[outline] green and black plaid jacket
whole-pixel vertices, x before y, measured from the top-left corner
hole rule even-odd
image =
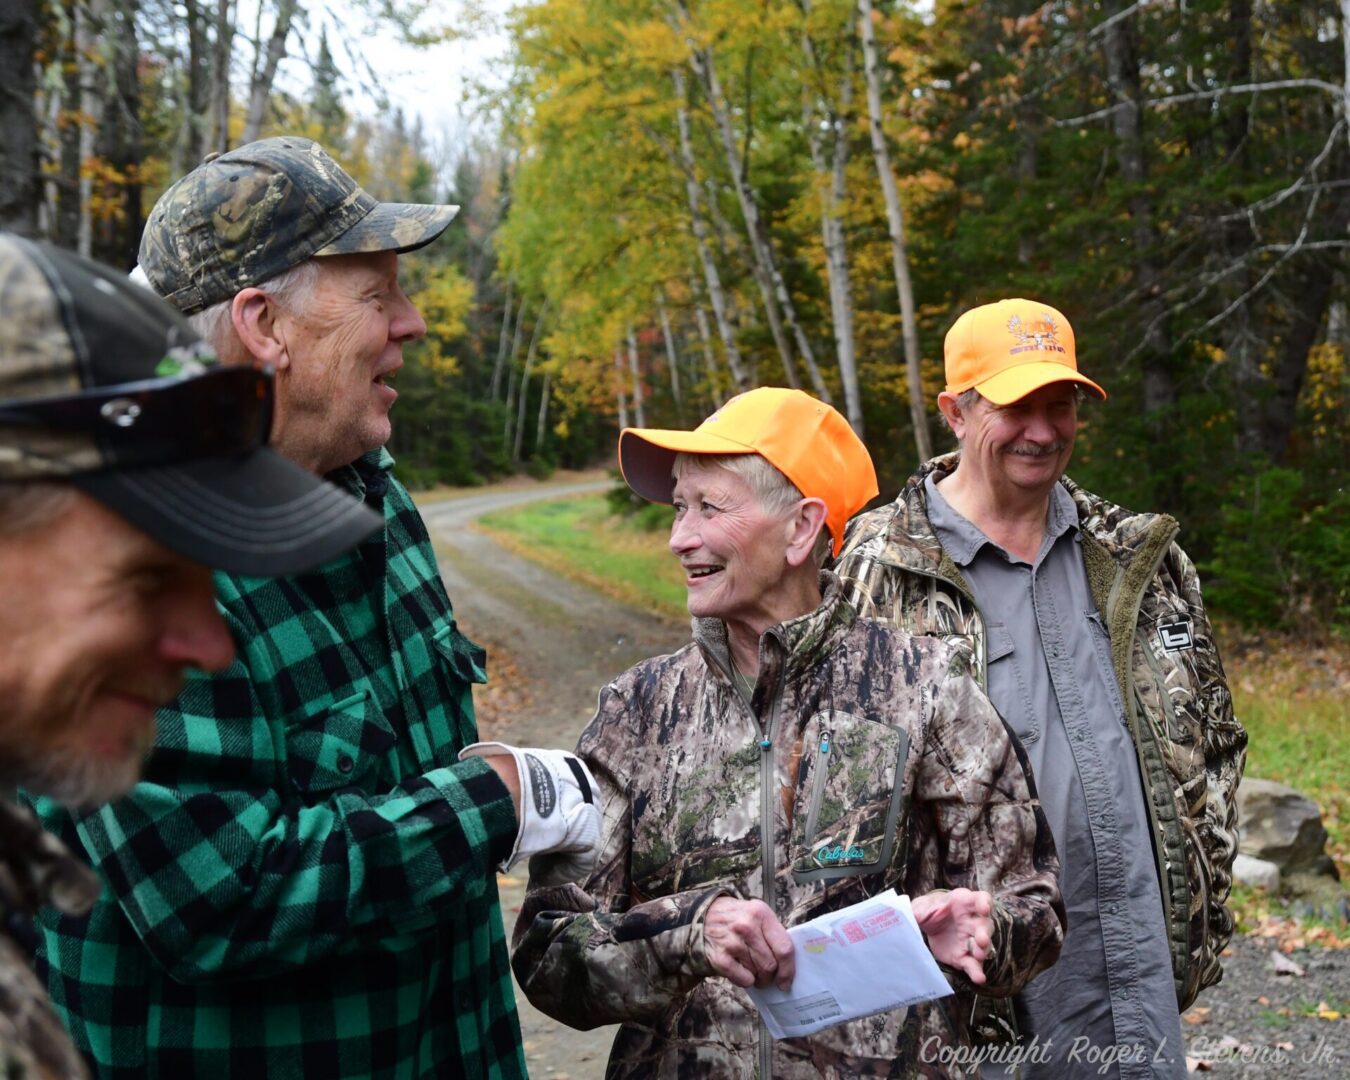
[[[45,823],[88,857],[106,882],[106,894],[88,918],[53,917],[45,923],[42,954],[52,1001],[100,1076],[272,1080],[291,1077],[523,1077],[524,1065],[493,868],[512,848],[517,821],[505,786],[480,759],[457,763],[457,751],[476,738],[470,684],[484,681],[484,652],[458,633],[422,520],[404,489],[387,474],[393,459],[377,451],[343,472],[340,481],[384,509],[385,531],[310,575],[272,580],[217,576],[218,596],[240,652],[221,675],[194,678],[177,701],[159,715],[159,736],[144,779],[125,800],[76,819],[44,799],[36,804]]]

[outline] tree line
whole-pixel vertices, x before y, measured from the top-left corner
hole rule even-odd
[[[1265,5],[1246,0],[889,3],[873,0],[544,0],[516,5],[509,16],[509,79],[476,95],[492,133],[449,146],[390,106],[377,117],[349,115],[353,87],[379,88],[355,28],[286,0],[47,0],[37,5],[0,0],[0,69],[16,73],[14,92],[0,98],[0,221],[126,267],[134,257],[145,209],[205,152],[284,130],[318,137],[379,197],[459,201],[462,224],[407,265],[431,331],[402,372],[394,451],[412,481],[471,483],[520,467],[538,472],[608,456],[617,424],[691,424],[738,389],[769,383],[801,387],[837,405],[872,448],[887,493],[950,438],[935,420],[943,333],[966,307],[1007,296],[1039,297],[1066,312],[1077,334],[1080,363],[1111,395],[1085,409],[1073,476],[1131,506],[1175,513],[1220,605],[1254,625],[1315,629],[1350,623],[1346,246],[1350,243],[1350,0]],[[416,20],[436,5],[371,2],[351,8],[383,31],[425,41]]]

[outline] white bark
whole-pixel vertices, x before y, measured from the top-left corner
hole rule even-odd
[[[658,295],[658,309],[669,370],[672,396],[678,414],[682,409],[682,396],[678,368],[678,360],[668,311],[663,296]]]
[[[694,237],[706,285],[733,380],[737,387],[748,389],[750,384],[746,377],[729,314],[729,306],[717,266],[709,246],[706,223],[702,208],[701,190],[697,181],[686,106],[686,92],[683,72],[677,69],[673,74],[677,103],[677,120],[680,137],[681,155]]]
[[[241,142],[245,144],[258,139],[265,117],[266,107],[270,97],[278,66],[286,53],[286,42],[297,5],[297,0],[277,0],[275,20],[272,34],[268,42],[265,57],[255,56],[249,94],[249,104]],[[255,42],[255,49],[261,54],[262,46],[260,40]]]
[[[932,443],[923,395],[914,296],[907,254],[902,209],[883,128],[879,65],[873,25],[873,9],[871,0],[858,0],[860,33],[863,49],[872,149],[885,200],[892,249],[893,265],[902,320],[902,330],[908,393],[910,397],[910,412],[919,461],[925,461],[932,457]]]
[[[814,92],[809,85],[805,88],[804,124],[820,197],[822,242],[825,255],[837,360],[845,399],[845,415],[860,438],[864,433],[856,363],[853,312],[849,283],[849,269],[846,240],[841,216],[846,194],[845,175],[848,147],[847,120],[852,98],[852,71],[849,63],[840,82],[838,111],[827,104],[824,116],[832,135],[832,161],[826,164],[820,125],[814,107]],[[803,32],[802,43],[809,67],[819,71],[817,51],[810,35]],[[810,13],[810,0],[803,0],[803,11]]]
[[[88,259],[92,253],[92,217],[91,213],[92,177],[87,166],[94,156],[97,132],[102,123],[104,100],[102,89],[103,72],[99,63],[92,55],[101,26],[103,6],[99,0],[75,5],[74,28],[79,85],[79,159],[77,252]]]
[[[644,394],[640,370],[639,357],[635,335],[630,327],[627,334],[628,361],[632,380],[633,408],[636,426],[640,428],[646,426],[644,406]]]
[[[772,253],[764,239],[758,208],[745,175],[727,105],[710,52],[695,48],[691,52],[691,64],[702,81],[722,143],[745,225],[752,254],[752,270],[760,292],[768,326],[780,356],[787,385],[796,389],[800,385],[795,369],[791,347],[784,331],[777,301]]]
[[[513,462],[520,463],[523,446],[523,434],[528,394],[528,385],[536,354],[537,347],[548,310],[547,298],[541,306],[532,331],[520,384],[512,456]]]
[[[695,294],[694,309],[695,318],[706,369],[710,403],[714,410],[722,404],[724,400],[721,387],[721,378],[716,359],[706,312]]]
[[[614,363],[616,371],[615,381],[619,420],[620,431],[630,426],[627,394],[626,389],[627,376],[624,364],[622,346],[616,346],[614,357]]]
[[[551,387],[551,372],[545,372],[541,393],[541,400],[537,418],[535,450],[536,454],[542,451],[544,444]]]

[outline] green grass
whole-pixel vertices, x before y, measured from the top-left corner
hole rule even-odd
[[[1247,775],[1273,780],[1298,789],[1319,804],[1329,836],[1328,851],[1339,865],[1344,880],[1350,881],[1350,794],[1345,787],[1350,774],[1350,679],[1350,649],[1340,646],[1312,650],[1304,644],[1270,639],[1224,656],[1237,717],[1249,731]]]
[[[581,582],[627,604],[679,621],[687,619],[686,592],[680,566],[666,545],[667,532],[614,516],[602,494],[535,503],[482,516],[476,526],[510,549],[571,580]]]

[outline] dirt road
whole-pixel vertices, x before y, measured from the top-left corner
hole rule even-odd
[[[443,575],[461,629],[488,650],[490,683],[475,694],[481,736],[527,745],[572,747],[594,709],[598,689],[638,660],[679,648],[688,638],[687,624],[675,623],[621,605],[502,550],[488,538],[466,527],[483,513],[538,499],[606,489],[610,482],[598,475],[569,482],[491,491],[423,505],[423,514],[434,540]],[[517,992],[530,1076],[555,1080],[601,1080],[615,1028],[578,1033],[541,1015]],[[523,866],[520,876],[498,878],[508,935],[524,893]]]
[[[571,747],[592,713],[598,688],[636,661],[677,648],[688,639],[688,627],[625,607],[506,552],[467,525],[480,514],[523,502],[606,488],[609,482],[599,475],[557,484],[541,484],[473,494],[423,506],[460,627],[489,650],[491,683],[475,696],[482,735],[522,744]],[[1270,957],[1275,942],[1238,937],[1226,957],[1224,982],[1205,992],[1183,1026],[1183,1036],[1203,1071],[1240,1080],[1317,1080],[1350,1075],[1350,950],[1298,949],[1291,955],[1301,974],[1277,974]],[[527,1060],[532,1076],[557,1080],[601,1080],[614,1028],[577,1033],[542,1016],[518,993]],[[508,933],[523,894],[524,878],[499,878]]]

